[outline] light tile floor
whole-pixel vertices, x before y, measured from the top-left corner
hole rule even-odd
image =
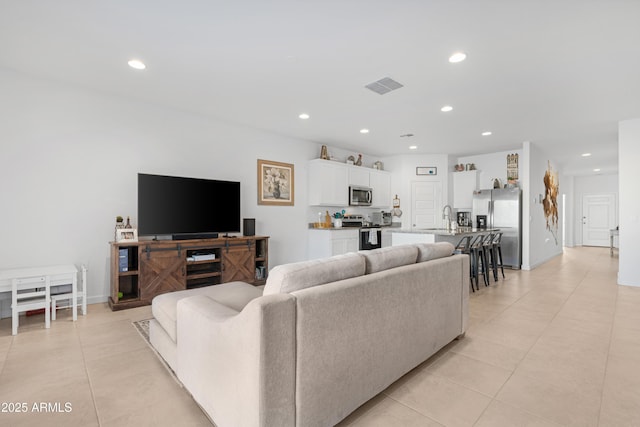
[[[532,271],[505,271],[507,277],[470,296],[470,327],[464,339],[452,343],[342,421],[341,426],[640,426],[640,288],[616,286],[617,257],[610,257],[608,248],[573,248]],[[89,306],[89,314],[72,323],[68,311],[62,312],[49,330],[44,330],[41,315],[26,319],[17,336],[12,338],[10,319],[0,321],[0,426],[211,426],[210,422],[186,392],[171,377],[130,323],[134,320],[149,318],[151,314],[149,306],[112,313],[104,303]],[[50,404],[48,412],[35,412],[33,405]],[[16,404],[27,403],[27,412],[15,413]],[[67,401],[71,412],[64,412]]]

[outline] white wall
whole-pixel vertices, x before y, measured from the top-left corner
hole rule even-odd
[[[543,206],[540,202],[540,198],[545,196],[544,176],[549,164],[559,177],[563,176],[551,156],[543,152],[534,143],[526,142],[523,145],[523,161],[522,165],[523,177],[523,269],[529,270],[562,253],[562,214],[561,195],[563,191],[563,183],[559,181],[559,191],[558,202],[559,206],[557,233],[553,233],[547,229]]]
[[[618,184],[619,178],[618,174],[606,174],[608,175],[575,176],[573,181],[574,183],[573,192],[574,206],[572,219],[575,245],[581,246],[583,242],[582,238],[583,224],[582,218],[583,216],[583,197],[587,195],[595,195],[614,194],[617,205],[619,194]],[[616,211],[615,216],[617,225],[619,216],[618,213],[619,210],[616,205]]]
[[[637,163],[640,158],[640,119],[634,119],[619,122],[619,129],[619,213],[620,232],[619,241],[620,245],[619,254],[619,266],[618,283],[623,285],[640,286],[640,247],[638,243],[640,239],[640,200],[638,188],[638,182],[640,182],[640,168]]]
[[[443,206],[449,203],[449,185],[450,177],[449,156],[444,154],[429,155],[411,154],[394,156],[383,159],[386,170],[392,173],[391,193],[392,197],[398,196],[400,200],[400,208],[403,213],[401,218],[394,218],[394,222],[400,221],[403,229],[411,229],[411,183],[420,181],[433,182],[441,181],[442,187],[442,201],[441,205],[436,207],[437,210],[442,210]],[[416,175],[416,167],[437,167],[437,175],[433,176],[420,175]]]
[[[109,293],[109,241],[113,240],[115,217],[131,215],[134,226],[137,222],[137,172],[241,181],[242,217],[256,217],[256,233],[270,236],[270,266],[306,258],[307,161],[319,155],[320,145],[217,121],[188,113],[33,79],[0,68],[0,183],[2,238],[0,249],[1,268],[67,263],[88,264],[90,302],[105,301]],[[295,207],[257,206],[257,158],[293,163],[295,167]],[[225,208],[221,199],[220,210]]]
[[[566,222],[563,226],[563,230],[565,238],[563,246],[572,247],[576,246],[576,230],[577,226],[576,219],[575,176],[568,176],[564,175],[560,177],[560,181],[562,184],[560,191],[561,196],[565,196],[565,202],[562,206],[562,214]]]

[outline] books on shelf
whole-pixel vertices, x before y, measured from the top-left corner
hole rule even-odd
[[[119,272],[127,272],[128,270],[129,263],[128,256],[128,249],[126,248],[123,248],[119,249],[119,260],[118,264],[119,268]]]

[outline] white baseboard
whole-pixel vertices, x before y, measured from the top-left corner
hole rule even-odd
[[[558,253],[550,255],[544,259],[541,260],[533,264],[529,265],[524,265],[522,266],[522,270],[532,270],[545,263],[554,258],[563,254],[563,251],[558,252]]]

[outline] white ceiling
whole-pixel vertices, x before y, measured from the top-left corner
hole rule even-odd
[[[167,0],[8,0],[0,2],[0,67],[167,106],[333,146],[375,155],[409,154],[408,145],[418,145],[417,153],[446,153],[462,156],[521,148],[522,141],[530,141],[551,154],[565,174],[591,174],[596,166],[604,173],[617,172],[617,121],[640,117],[640,0],[473,1],[419,0],[229,1]],[[387,76],[401,82],[405,87],[382,96],[363,88],[366,84]],[[135,71],[125,64],[134,56],[147,63],[147,70]],[[457,50],[468,53],[466,62],[449,64],[448,57]],[[302,111],[312,115],[308,121],[297,119]],[[448,104],[455,110],[443,114],[439,108]],[[489,138],[479,135],[487,129],[494,133]],[[579,156],[582,152],[592,152],[590,159]],[[371,129],[369,134],[358,133],[361,128]],[[399,138],[410,132],[413,138]]]

